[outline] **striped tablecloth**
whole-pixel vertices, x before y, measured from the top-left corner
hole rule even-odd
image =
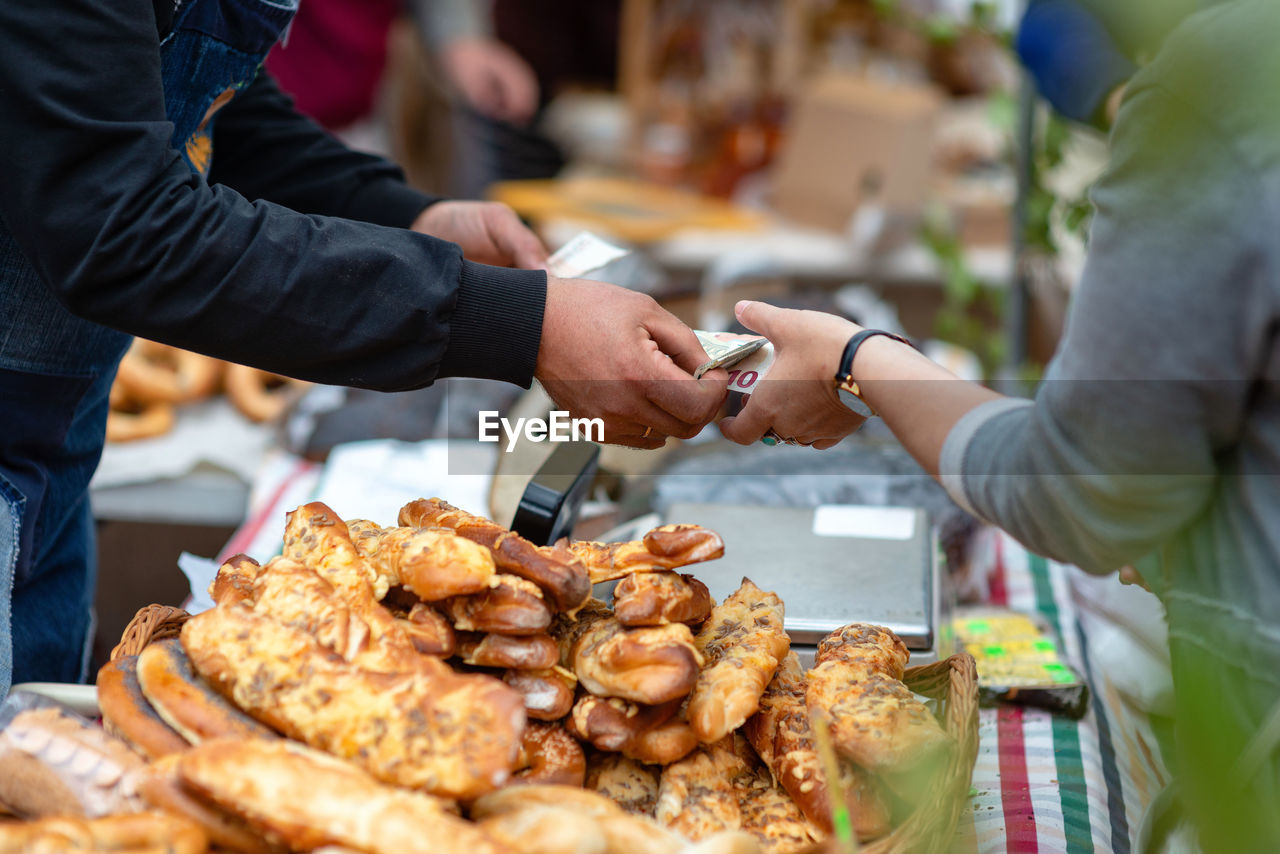
[[[991,595],[993,604],[1043,615],[1058,634],[1066,658],[1087,678],[1091,691],[1090,709],[1080,721],[1038,709],[1007,706],[980,711],[980,745],[973,780],[972,809],[962,817],[955,852],[1066,852],[1113,852],[1127,854],[1133,849],[1145,810],[1168,780],[1151,723],[1144,714],[1131,710],[1107,675],[1093,669],[1088,642],[1070,590],[1070,574],[1077,571],[1030,554],[1011,538],[999,535]]]
[[[980,710],[980,746],[973,778],[972,808],[962,815],[954,851],[958,854],[1113,852],[1123,854],[1133,851],[1145,810],[1168,780],[1150,720],[1127,704],[1106,674],[1095,672],[1090,659],[1088,639],[1071,593],[1070,569],[1029,553],[1012,539],[998,535],[991,584],[991,604],[1043,615],[1059,636],[1065,656],[1090,682],[1091,697],[1089,713],[1079,721],[1037,709],[1012,706]],[[249,517],[228,543],[220,559],[240,551],[264,560],[279,552],[285,511],[323,495],[323,468],[291,457],[278,457],[266,464],[255,484]]]

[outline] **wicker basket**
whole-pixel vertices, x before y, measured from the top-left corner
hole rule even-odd
[[[976,666],[973,657],[962,653],[936,663],[907,669],[903,680],[915,693],[938,700],[938,715],[944,729],[955,740],[956,749],[952,751],[942,772],[931,780],[928,790],[924,792],[915,811],[887,836],[861,846],[862,854],[927,854],[951,850],[959,818],[968,805],[972,776],[978,750],[978,688]]]
[[[938,715],[945,731],[953,737],[957,746],[951,753],[942,773],[933,778],[919,802],[920,806],[889,835],[861,846],[862,854],[928,854],[950,850],[959,818],[968,803],[972,774],[978,750],[978,687],[975,661],[967,654],[958,654],[937,663],[907,669],[903,680],[914,692],[938,701]],[[121,641],[112,651],[111,660],[140,653],[150,642],[177,636],[190,615],[182,609],[155,604],[142,608],[124,630]],[[812,848],[812,854],[833,850],[823,843]]]
[[[179,636],[183,624],[191,617],[186,611],[179,608],[157,604],[152,604],[140,609],[125,628],[120,641],[110,654],[111,661],[140,654],[146,646],[152,642]]]

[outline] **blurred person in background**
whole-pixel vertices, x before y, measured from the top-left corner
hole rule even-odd
[[[1085,269],[1061,344],[1033,401],[1016,399],[958,380],[908,345],[831,315],[786,310],[751,301],[737,306],[740,322],[774,341],[778,359],[738,417],[721,422],[725,436],[744,445],[772,435],[821,448],[834,445],[874,411],[960,505],[1010,533],[1033,551],[1101,575],[1132,565],[1165,605],[1175,696],[1175,746],[1168,762],[1176,777],[1176,797],[1166,799],[1193,821],[1205,852],[1280,852],[1280,243],[1280,5],[1270,0],[1227,0],[1189,17],[1165,36],[1161,49],[1129,82],[1112,132],[1109,167],[1092,194],[1096,208]]]
[[[610,90],[616,89],[621,0],[411,0],[427,45],[450,88],[459,96],[455,132],[458,175],[448,191],[456,195],[479,198],[493,181],[554,178],[566,165],[567,155],[543,128],[547,107],[559,95],[571,89]]]
[[[266,65],[283,90],[293,97],[298,110],[354,145],[381,153],[391,151],[386,119],[377,112],[388,64],[388,39],[394,23],[403,16],[409,17],[453,101],[451,166],[441,180],[444,190],[457,197],[480,198],[494,181],[554,177],[566,164],[566,154],[542,130],[542,116],[553,97],[569,88],[610,89],[615,87],[620,2],[616,0],[308,0],[298,11],[287,38],[271,51]],[[427,133],[423,127],[410,127],[408,133]]]

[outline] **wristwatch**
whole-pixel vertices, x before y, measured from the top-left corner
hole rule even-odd
[[[901,336],[886,331],[873,329],[860,331],[850,338],[844,349],[835,377],[836,392],[840,401],[854,413],[864,418],[874,417],[877,413],[863,398],[858,384],[852,377],[852,365],[858,348],[868,339],[875,336],[885,336],[911,346],[910,342]]]

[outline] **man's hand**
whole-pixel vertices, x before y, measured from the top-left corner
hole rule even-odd
[[[727,373],[720,368],[695,381],[691,373],[708,358],[692,331],[648,296],[612,285],[585,280],[549,278],[541,345],[535,375],[557,405],[570,411],[574,417],[598,417],[604,419],[606,442],[650,449],[662,446],[669,435],[689,439],[713,418],[727,394]]]
[[[721,433],[733,441],[745,445],[759,441],[771,429],[780,436],[822,449],[833,446],[862,425],[865,420],[840,403],[833,381],[844,346],[861,327],[837,316],[819,312],[784,309],[758,302],[742,301],[735,306],[738,319],[748,329],[763,335],[773,343],[776,353],[775,362],[764,379],[759,382],[741,413],[720,423]]]
[[[541,240],[522,222],[511,208],[501,203],[469,201],[440,201],[426,208],[413,222],[412,230],[458,244],[467,260],[490,265],[536,269],[544,268],[547,262],[547,251]]]
[[[469,38],[455,40],[444,47],[440,54],[441,65],[449,81],[474,110],[489,117],[515,124],[526,123],[536,110],[538,102],[538,85],[535,74],[528,64],[509,47],[492,38]]]

